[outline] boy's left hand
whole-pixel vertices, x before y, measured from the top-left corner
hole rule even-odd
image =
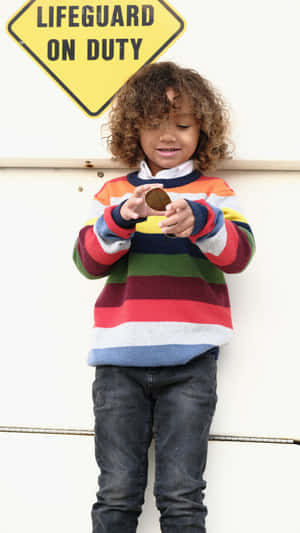
[[[158,224],[164,234],[172,234],[178,237],[184,238],[188,237],[192,234],[194,227],[195,222],[195,218],[192,210],[190,206],[186,200],[182,199],[178,199],[167,205],[165,214],[166,218]]]

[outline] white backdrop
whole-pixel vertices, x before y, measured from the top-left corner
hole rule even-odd
[[[91,197],[102,186],[96,170],[3,169],[0,173],[0,218],[2,253],[0,285],[1,302],[0,369],[0,425],[78,428],[93,429],[91,390],[94,371],[86,365],[89,333],[92,322],[93,305],[103,281],[87,280],[73,267],[71,259],[73,244],[81,224],[85,221]],[[256,235],[257,253],[253,262],[243,274],[228,276],[235,328],[234,340],[222,350],[219,362],[218,406],[211,433],[300,438],[299,413],[299,312],[300,287],[297,282],[300,257],[297,235],[300,186],[300,172],[219,172],[235,190]],[[22,530],[38,533],[89,532],[90,528],[89,510],[96,491],[97,467],[93,459],[93,437],[9,435],[0,434],[0,472],[1,530],[12,533]],[[208,481],[209,533],[299,532],[298,504],[300,467],[299,447],[292,445],[209,443],[210,453],[206,477]],[[158,516],[152,495],[154,469],[152,448],[150,454],[150,476],[145,509],[138,533],[159,533]],[[105,170],[105,180],[123,172]]]
[[[93,370],[85,365],[94,302],[101,282],[84,279],[71,263],[72,248],[78,229],[85,220],[91,196],[102,186],[95,170],[0,168],[0,218],[2,253],[0,284],[1,333],[0,338],[0,425],[71,427],[93,429],[91,393]],[[300,190],[300,172],[223,171],[217,174],[226,178],[236,191],[253,228],[257,243],[257,255],[245,273],[228,277],[236,331],[233,341],[223,349],[219,363],[219,400],[212,433],[300,437],[299,416],[299,289],[298,201]],[[231,106],[237,159],[273,161],[300,161],[299,138],[300,109],[299,36],[299,0],[253,0],[248,2],[213,0],[209,2],[169,0],[186,21],[188,29],[162,57],[197,69],[220,89]],[[90,531],[89,510],[95,494],[97,470],[93,457],[93,437],[34,436],[0,433],[0,470],[1,532],[81,533]],[[107,116],[98,119],[88,118],[27,54],[4,32],[6,23],[22,4],[19,0],[11,0],[0,4],[0,95],[0,165],[18,165],[25,157],[35,166],[46,160],[50,168],[58,158],[64,166],[71,160],[100,160],[108,156],[99,131]],[[298,512],[300,464],[298,446],[210,443],[207,475],[208,533],[300,532]],[[159,533],[158,517],[151,492],[154,473],[153,448],[150,452],[150,476],[145,507],[138,533]],[[106,180],[123,171],[104,170]]]
[[[239,0],[212,0],[208,1],[196,0],[170,0],[171,4],[187,22],[187,30],[170,49],[162,56],[160,60],[174,60],[185,66],[195,68],[219,88],[232,108],[233,118],[233,134],[237,149],[236,154],[237,159],[256,160],[299,160],[300,86],[300,72],[298,67],[300,40],[299,25],[300,5],[298,0],[252,0],[244,3]],[[88,118],[54,82],[17,44],[5,31],[6,23],[22,5],[21,0],[11,0],[0,4],[1,31],[0,36],[0,66],[1,70],[0,129],[1,134],[0,159],[11,158],[98,159],[109,157],[100,136],[100,127],[106,120],[106,114],[101,119]],[[94,83],[105,83],[99,71],[99,79]]]
[[[98,178],[96,170],[2,169],[0,173],[0,218],[2,254],[0,287],[2,313],[0,343],[3,369],[0,373],[0,406],[8,405],[10,409],[1,412],[1,425],[18,425],[91,426],[90,393],[87,387],[94,371],[86,366],[86,356],[93,317],[94,302],[105,280],[87,280],[76,269],[71,260],[73,246],[79,230],[85,221],[93,194],[101,188],[104,179],[122,175],[126,170],[104,170],[104,178]],[[257,251],[253,261],[244,273],[228,276],[236,333],[229,346],[224,347],[220,363],[222,378],[220,394],[224,399],[215,418],[215,433],[294,435],[298,432],[298,410],[299,404],[298,379],[300,364],[297,354],[300,288],[297,283],[300,258],[300,248],[295,237],[298,226],[298,200],[300,196],[300,172],[218,172],[225,178],[236,191],[256,238]],[[288,203],[288,224],[286,220],[286,203]]]

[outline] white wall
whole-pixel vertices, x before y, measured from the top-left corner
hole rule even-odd
[[[79,228],[85,219],[91,197],[102,186],[96,170],[46,169],[2,169],[0,173],[0,222],[2,230],[1,296],[0,425],[86,428],[93,429],[91,393],[93,370],[85,365],[94,302],[102,282],[84,279],[71,263],[72,247]],[[296,236],[298,224],[299,172],[222,172],[218,174],[226,178],[237,193],[255,232],[257,243],[257,256],[244,274],[228,276],[236,331],[233,341],[223,349],[219,363],[219,401],[212,432],[239,435],[300,437],[298,409],[299,400],[298,381],[300,366],[298,355],[298,305],[300,290],[298,283],[299,248]],[[28,530],[34,533],[57,531],[90,531],[89,513],[96,489],[97,468],[93,458],[93,437],[0,434],[1,453],[0,458],[1,480],[0,484],[1,518],[5,533]],[[299,450],[293,445],[238,444],[211,442],[207,476],[208,481],[209,533],[239,533],[296,531],[298,519]],[[158,517],[152,495],[153,453],[150,449],[150,479],[145,509],[139,529],[139,533],[159,533]],[[104,170],[106,180],[123,172]]]
[[[233,110],[233,134],[237,149],[236,158],[251,160],[299,160],[299,134],[300,108],[298,104],[300,89],[300,75],[298,65],[300,42],[299,24],[300,5],[298,0],[253,0],[246,2],[235,0],[211,0],[207,2],[191,0],[170,0],[171,4],[187,22],[187,30],[163,56],[160,60],[174,60],[185,66],[196,68],[222,91]],[[100,127],[106,120],[106,114],[100,119],[88,118],[50,77],[17,44],[5,31],[5,25],[22,5],[21,0],[11,0],[0,4],[0,66],[1,70],[0,129],[0,159],[11,158],[79,158],[83,160],[108,157],[104,143],[100,140]],[[99,68],[99,79],[94,83],[105,84]]]
[[[220,171],[237,192],[256,236],[257,252],[253,262],[244,274],[228,277],[236,331],[233,341],[223,349],[219,363],[219,402],[211,433],[300,438],[298,378],[299,374],[298,310],[299,292],[298,200],[300,191],[299,107],[300,76],[298,67],[300,6],[298,0],[253,0],[248,2],[212,0],[208,2],[169,0],[187,22],[187,30],[161,58],[197,69],[220,89],[232,107],[236,160],[247,160],[246,164],[232,163],[233,168],[253,168],[256,160],[264,160],[263,167],[272,168],[270,172],[240,170]],[[1,333],[0,338],[0,426],[32,426],[93,429],[91,391],[94,370],[85,365],[94,302],[102,282],[86,280],[76,271],[71,259],[73,245],[79,228],[86,218],[90,199],[103,183],[95,170],[53,168],[60,159],[60,166],[83,165],[86,160],[98,161],[110,157],[100,136],[101,127],[108,117],[88,118],[73,102],[13,40],[5,31],[5,24],[22,5],[20,0],[11,0],[0,4],[0,95],[0,220],[2,252],[0,284]],[[90,509],[96,491],[97,471],[93,456],[93,437],[5,434],[0,431],[0,471],[1,531],[12,533],[23,531],[50,533],[70,531],[77,533],[90,531]],[[210,442],[207,475],[208,533],[298,532],[299,449],[294,445],[241,444]],[[150,449],[150,476],[145,507],[138,533],[159,533],[158,516],[152,494],[154,459]],[[104,170],[106,180],[120,174],[122,170]],[[21,168],[29,159],[32,166],[45,165],[45,169]],[[295,172],[277,171],[273,168],[294,168]]]

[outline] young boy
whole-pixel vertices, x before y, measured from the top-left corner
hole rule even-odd
[[[93,217],[80,232],[74,251],[74,260],[80,271],[88,278],[95,279],[108,275],[107,282],[95,305],[95,320],[89,363],[97,368],[93,387],[96,457],[100,470],[98,498],[92,509],[93,533],[135,533],[143,502],[147,476],[147,453],[153,436],[155,443],[156,472],[154,490],[160,515],[161,529],[163,533],[205,533],[206,508],[203,502],[204,479],[209,431],[216,404],[216,364],[219,346],[229,341],[232,331],[229,299],[224,274],[239,272],[247,266],[254,250],[254,241],[250,227],[238,208],[234,191],[221,179],[202,174],[220,160],[230,157],[226,136],[229,123],[226,108],[221,98],[208,82],[197,73],[168,62],[162,62],[145,67],[130,79],[120,91],[110,116],[111,135],[109,143],[112,154],[131,167],[141,166],[139,170],[106,183],[95,196]],[[162,212],[151,209],[145,201],[146,193],[153,187],[163,187],[172,200]]]

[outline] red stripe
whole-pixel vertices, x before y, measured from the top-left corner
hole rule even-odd
[[[104,219],[109,229],[116,235],[124,239],[129,239],[130,237],[136,230],[135,225],[134,228],[127,229],[129,228],[123,228],[117,225],[113,219],[111,214],[112,210],[117,206],[113,206],[107,207],[104,211]]]
[[[235,225],[231,222],[225,219],[225,223],[227,234],[227,239],[225,247],[220,255],[216,256],[207,252],[205,255],[211,262],[217,266],[223,267],[223,266],[232,264],[236,260],[239,243],[239,237],[237,229]]]
[[[211,206],[204,200],[195,201],[195,202],[203,205],[207,208],[208,212],[207,220],[205,225],[200,232],[197,233],[197,234],[190,237],[191,240],[194,244],[199,238],[200,237],[208,234],[214,229],[215,223],[215,213]]]
[[[162,300],[127,300],[121,307],[116,307],[94,308],[95,327],[114,327],[127,322],[175,322],[207,324],[218,324],[230,328],[232,325],[229,308],[225,308],[204,303],[186,301]]]
[[[84,233],[83,246],[90,257],[95,261],[102,264],[107,265],[111,265],[120,258],[127,253],[127,250],[123,251],[113,254],[108,254],[102,249],[93,229],[93,226],[87,226],[82,230]]]
[[[111,265],[103,265],[97,262],[95,262],[81,246],[79,241],[78,239],[77,246],[77,253],[79,256],[83,267],[86,272],[87,273],[93,276],[100,277],[104,276],[104,275],[108,274],[111,268]]]
[[[224,307],[230,306],[227,288],[225,284],[217,284],[209,283],[201,278],[185,277],[181,278],[168,276],[130,276],[126,279],[126,283],[108,283],[103,290],[96,303],[96,307],[120,307],[127,299],[152,299],[161,300],[165,299],[170,300],[183,300],[203,302]]]
[[[236,229],[239,234],[238,248],[235,261],[230,264],[223,267],[223,271],[227,273],[239,273],[245,269],[251,257],[252,249],[247,236],[240,227]]]

